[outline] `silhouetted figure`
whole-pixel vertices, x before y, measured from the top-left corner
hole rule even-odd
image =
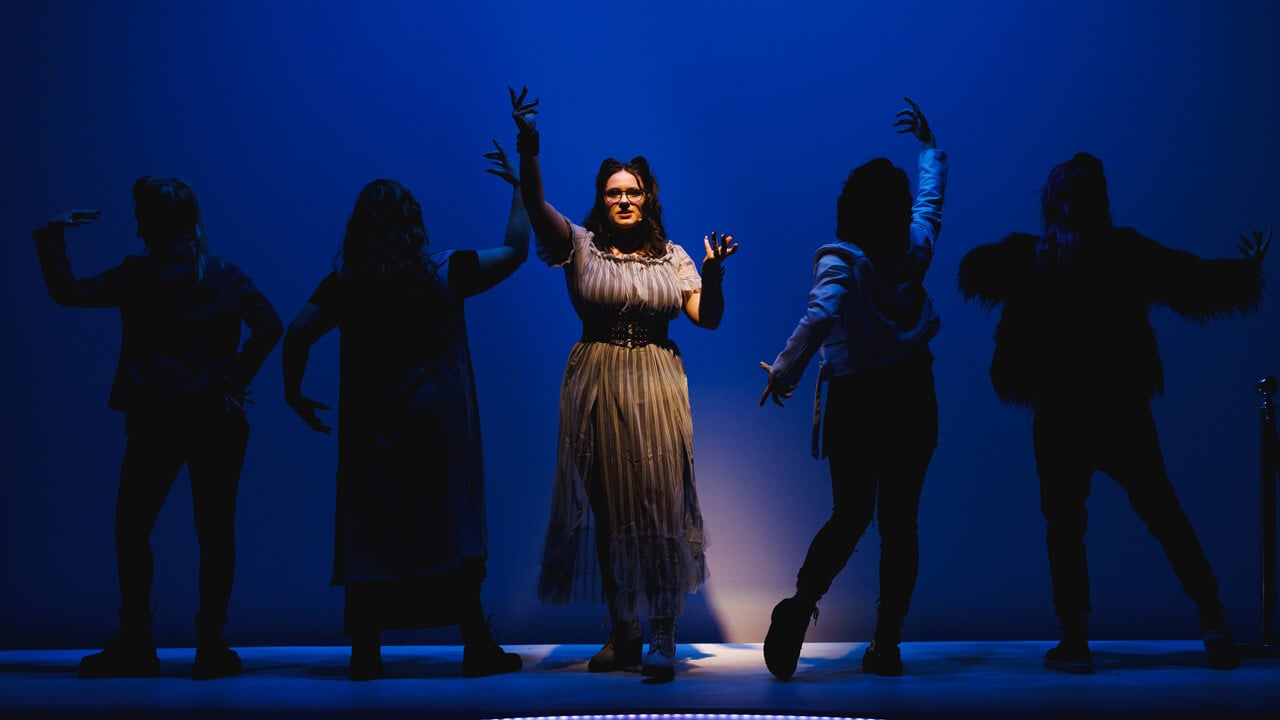
[[[80,677],[151,676],[160,668],[151,631],[150,597],[154,562],[148,538],[178,471],[186,464],[190,475],[197,537],[200,549],[197,648],[192,677],[203,680],[239,673],[242,662],[222,637],[233,580],[235,555],[234,525],[236,496],[249,430],[243,409],[248,385],[280,337],[282,323],[270,303],[239,268],[208,253],[198,202],[193,190],[180,180],[142,177],[132,186],[138,237],[146,244],[146,254],[127,256],[120,265],[94,277],[78,280],[73,274],[66,253],[64,229],[97,220],[101,211],[72,210],[56,217],[33,233],[50,296],[64,307],[119,307],[124,334],[109,406],[126,414],[127,441],[116,508],[115,542],[121,599],[120,629],[101,652],[84,658],[79,667]],[[249,337],[240,348],[241,323],[249,327]]]
[[[582,338],[571,351],[561,389],[558,462],[540,578],[540,597],[553,604],[598,597],[595,590],[602,589],[613,621],[609,641],[589,662],[590,672],[613,671],[640,664],[642,637],[637,620],[639,599],[646,598],[651,618],[652,637],[642,674],[664,681],[674,677],[675,618],[683,613],[687,592],[696,591],[706,578],[705,538],[693,471],[692,428],[687,381],[677,347],[667,336],[668,324],[683,312],[699,327],[716,329],[723,315],[722,262],[738,249],[731,236],[706,237],[701,279],[692,257],[665,236],[658,184],[643,156],[624,162],[606,158],[596,177],[594,204],[582,226],[571,223],[544,199],[533,116],[538,101],[527,104],[512,91],[513,115],[519,129],[523,198],[539,242],[539,257],[552,266],[564,268],[570,299],[583,325]]]
[[[778,679],[789,679],[795,671],[809,619],[817,616],[816,605],[850,557],[875,513],[881,537],[880,594],[875,635],[863,658],[864,673],[901,675],[900,632],[912,596],[918,568],[917,514],[922,486],[936,444],[938,419],[929,341],[939,330],[939,321],[923,285],[940,229],[948,163],[920,109],[908,98],[911,108],[900,111],[894,125],[920,139],[918,192],[913,204],[906,172],[881,157],[852,170],[837,203],[837,242],[820,247],[815,255],[815,279],[805,314],[773,364],[759,363],[770,377],[759,404],[770,398],[780,407],[792,394],[812,356],[821,348],[823,358],[818,380],[829,382],[829,397],[823,419],[821,451],[829,458],[833,497],[832,515],[813,540],[797,577],[796,594],[775,606],[763,649],[767,666]]]
[[[1197,321],[1256,308],[1262,297],[1261,263],[1270,240],[1256,232],[1242,244],[1243,260],[1207,260],[1159,245],[1131,228],[1113,227],[1102,163],[1092,155],[1081,153],[1052,169],[1041,196],[1045,230],[1042,236],[1020,233],[970,251],[960,264],[959,285],[966,299],[975,299],[988,308],[1002,306],[990,376],[996,391],[1004,402],[1034,409],[1033,437],[1056,614],[1063,629],[1063,641],[1045,655],[1045,666],[1072,673],[1092,672],[1092,659],[1087,643],[1087,617],[1091,609],[1084,540],[1091,475],[1100,469],[1125,488],[1134,509],[1161,545],[1185,591],[1198,605],[1211,667],[1234,668],[1239,660],[1219,603],[1218,586],[1199,542],[1167,476],[1150,408],[1150,398],[1162,391],[1163,376],[1154,333],[1148,318],[1151,306],[1164,306]]]
[[[489,289],[515,271],[528,256],[529,226],[518,195],[514,190],[504,246],[480,251],[430,251],[420,206],[406,187],[384,178],[370,183],[359,194],[344,237],[340,264],[322,282],[289,327],[283,350],[286,401],[314,430],[329,433],[315,411],[328,407],[302,395],[301,386],[312,344],[334,328],[340,329],[339,447],[333,584],[345,587],[344,633],[352,637],[350,676],[354,681],[381,677],[380,631],[457,624],[464,642],[463,675],[479,676],[520,670],[523,661],[495,644],[479,600],[488,550],[480,423],[464,314],[464,299]],[[519,188],[518,176],[500,149],[488,155],[498,167],[488,170]]]

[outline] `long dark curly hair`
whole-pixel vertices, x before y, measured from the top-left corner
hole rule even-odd
[[[144,176],[135,181],[132,191],[139,228],[139,233],[150,252],[177,252],[191,255],[198,283],[203,280],[208,256],[207,238],[204,231],[200,207],[194,190],[186,183],[175,178],[162,178]]]
[[[600,249],[607,252],[609,248],[618,246],[617,240],[622,232],[635,232],[641,235],[637,249],[640,254],[656,258],[666,255],[668,242],[662,220],[662,209],[659,197],[659,185],[651,171],[647,159],[642,156],[637,156],[626,163],[612,158],[606,158],[602,163],[596,177],[594,205],[584,221],[583,226],[594,234],[594,243]],[[620,171],[626,171],[636,177],[646,194],[641,210],[642,218],[634,230],[621,231],[608,220],[608,206],[605,201],[604,193],[608,178]]]
[[[394,180],[378,179],[367,184],[360,192],[348,222],[340,254],[334,267],[346,277],[380,281],[411,282],[418,279],[434,277],[434,267],[426,251],[429,241],[419,204],[408,189]]]
[[[1068,267],[1081,239],[1100,235],[1112,229],[1113,224],[1110,212],[1107,185],[1102,162],[1090,153],[1075,153],[1072,159],[1053,167],[1042,191],[1041,202],[1045,231],[1037,246],[1037,258],[1045,267],[1062,268]]]

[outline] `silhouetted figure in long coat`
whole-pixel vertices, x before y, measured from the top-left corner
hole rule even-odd
[[[494,286],[518,268],[527,257],[529,226],[517,193],[513,191],[505,245],[480,251],[430,250],[420,205],[404,185],[385,179],[371,182],[361,191],[349,221],[339,267],[323,280],[287,330],[283,353],[286,401],[314,430],[329,432],[315,411],[328,408],[302,394],[301,387],[312,343],[335,328],[340,332],[339,444],[333,582],[345,589],[344,633],[352,637],[350,676],[354,681],[381,677],[381,630],[458,625],[464,642],[463,675],[475,676],[520,670],[520,656],[505,652],[492,639],[480,598],[488,550],[483,460],[478,406],[464,316],[464,300]],[[517,174],[500,149],[488,155],[498,163],[494,173],[518,186]]]

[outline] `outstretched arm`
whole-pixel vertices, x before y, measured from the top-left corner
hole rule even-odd
[[[52,218],[43,226],[33,231],[39,260],[50,297],[57,303],[64,306],[85,307],[109,307],[119,305],[128,287],[124,266],[118,266],[91,278],[75,278],[66,252],[65,229],[90,223],[101,216],[101,210],[76,210],[68,211]]]
[[[1272,237],[1270,229],[1265,235],[1254,228],[1251,237],[1242,235],[1239,249],[1243,257],[1236,259],[1204,259],[1187,252],[1166,247],[1134,233],[1144,251],[1136,269],[1143,277],[1138,281],[1148,283],[1150,301],[1164,305],[1181,315],[1201,322],[1234,313],[1249,313],[1261,303],[1264,287],[1264,278],[1261,268]]]
[[[519,187],[523,203],[533,230],[541,244],[547,261],[552,264],[562,263],[568,259],[572,250],[572,242],[568,221],[546,201],[538,156],[540,139],[534,122],[539,100],[526,103],[527,88],[523,88],[519,94],[509,87],[509,91],[513,109],[512,116],[518,128],[517,151],[520,156],[520,177],[524,179]]]
[[[970,250],[961,260],[958,273],[958,285],[965,301],[977,300],[985,309],[990,310],[1026,289],[1029,283],[1036,283],[1037,271],[1035,248],[1038,238],[1024,233],[1014,233],[1001,242],[980,245]]]
[[[309,302],[305,304],[291,323],[284,338],[282,353],[285,399],[290,408],[313,430],[327,434],[332,430],[318,417],[317,410],[329,410],[328,406],[303,395],[301,389],[302,382],[308,362],[310,347],[336,326],[335,320],[323,311],[322,307]]]
[[[504,243],[502,247],[477,251],[477,262],[469,277],[455,278],[459,285],[459,291],[465,298],[489,289],[509,276],[528,258],[530,223],[521,200],[519,175],[501,146],[494,140],[495,151],[484,154],[496,166],[485,171],[503,179],[513,186],[512,197]]]
[[[702,290],[691,292],[685,302],[685,313],[695,325],[708,329],[716,329],[722,319],[724,310],[724,299],[722,286],[723,274],[723,261],[738,251],[738,243],[733,242],[733,235],[720,235],[713,231],[709,237],[704,237],[704,245],[706,253],[702,266]]]
[[[762,361],[760,365],[768,375],[766,387],[760,398],[761,407],[771,397],[775,404],[783,407],[783,400],[789,399],[812,357],[826,340],[834,327],[837,313],[848,291],[850,266],[835,253],[825,253],[819,258],[815,272],[815,281],[809,295],[806,311],[782,350],[771,365]]]

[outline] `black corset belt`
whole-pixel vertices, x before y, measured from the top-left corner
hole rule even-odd
[[[603,319],[584,320],[581,342],[602,342],[629,349],[639,348],[651,344],[665,343],[668,338],[667,332],[669,321],[650,310],[626,309],[611,318]]]

